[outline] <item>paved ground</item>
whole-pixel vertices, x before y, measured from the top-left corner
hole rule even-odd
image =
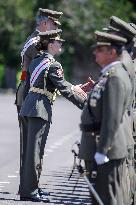
[[[63,98],[60,97],[55,103],[53,107],[53,121],[46,146],[44,160],[44,165],[42,175],[40,182],[42,188],[47,190],[51,192],[50,200],[50,204],[66,204],[70,205],[74,204],[83,205],[91,204],[89,198],[88,189],[86,184],[83,178],[80,178],[75,190],[73,194],[72,192],[78,177],[78,173],[75,171],[70,181],[68,179],[70,175],[73,163],[73,156],[71,150],[72,145],[75,141],[80,140],[80,133],[78,125],[80,121],[80,117],[81,111]],[[19,200],[19,195],[17,194],[19,181],[19,134],[18,123],[17,119],[16,108],[14,104],[14,94],[0,94],[0,168],[0,205],[18,205],[43,204],[45,203],[23,202]]]

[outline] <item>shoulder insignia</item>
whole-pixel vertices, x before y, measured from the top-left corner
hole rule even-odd
[[[115,68],[113,66],[112,68],[109,72],[109,77],[113,75],[115,72]]]
[[[107,78],[111,76],[115,73],[115,67],[112,67],[111,69],[102,75],[103,76],[99,78]]]
[[[60,69],[57,69],[57,74],[59,77],[63,77],[64,73],[62,68],[58,68]]]
[[[109,71],[105,73],[100,77],[98,82],[94,87],[91,94],[90,101],[90,106],[95,107],[96,107],[97,103],[97,102],[101,97],[102,93],[105,89],[105,86],[107,81],[109,77],[113,75],[114,71],[114,68]]]
[[[53,61],[52,62],[52,66],[59,68],[62,68],[61,64],[55,60]]]
[[[55,61],[55,65],[58,65],[56,66],[62,68],[61,64],[57,61]]]

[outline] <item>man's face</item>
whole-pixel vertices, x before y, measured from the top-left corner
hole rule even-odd
[[[53,20],[49,19],[45,20],[47,21],[42,20],[44,21],[41,21],[39,28],[40,31],[43,32],[49,31],[52,30],[56,30],[58,28],[56,24],[55,24]]]
[[[96,63],[97,63],[102,67],[106,66],[107,65],[112,62],[113,58],[112,51],[111,47],[107,46],[97,46],[95,49],[94,53],[96,58]]]
[[[46,28],[47,32],[49,30],[56,30],[58,28],[54,21],[50,19],[49,18],[46,22]]]

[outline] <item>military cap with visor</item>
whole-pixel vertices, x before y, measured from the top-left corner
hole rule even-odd
[[[55,29],[57,30],[52,30],[44,32],[40,32],[38,33],[39,41],[41,41],[41,42],[45,40],[50,41],[54,41],[54,40],[62,42],[66,41],[60,37],[60,35],[62,32],[62,30],[60,29]]]
[[[127,38],[129,40],[127,41],[132,41],[133,39],[136,35],[136,29],[130,25],[130,24],[115,16],[111,16],[110,19],[110,25],[114,28],[118,29],[119,30],[118,33],[120,35],[123,37]]]
[[[133,40],[134,42],[133,49],[132,47],[132,52],[135,52],[135,56],[136,54],[136,35]],[[129,23],[131,27],[132,26],[136,31],[136,24],[132,23]]]
[[[114,34],[112,34],[104,32],[99,31],[95,31],[96,43],[93,47],[104,46],[115,46],[120,47],[124,46],[124,45],[127,41],[127,39]]]
[[[41,17],[44,19],[44,18],[47,19],[47,18],[53,20],[56,25],[61,25],[60,21],[59,23],[59,18],[61,17],[63,13],[61,12],[56,11],[47,9],[39,8],[38,13],[38,15],[36,16]]]
[[[106,27],[102,28],[103,33],[104,32],[111,33],[118,33],[119,31],[120,30],[110,25],[109,25]]]
[[[37,49],[38,50],[45,50],[45,48],[50,42],[57,41],[62,42],[66,41],[64,40],[60,37],[60,35],[62,32],[62,30],[60,29],[54,29],[56,30],[52,30],[44,32],[39,32],[37,36],[37,42],[35,46]]]

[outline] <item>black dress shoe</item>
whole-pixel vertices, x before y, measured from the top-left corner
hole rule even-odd
[[[47,191],[43,191],[40,187],[38,190],[39,195],[41,196],[45,195],[43,196],[49,196],[50,194],[51,193]]]
[[[39,194],[40,193],[35,193],[37,194],[34,194],[29,197],[20,197],[20,200],[23,201],[28,201],[39,202],[43,202],[48,203],[49,201],[50,200],[46,197],[42,195],[41,197]]]

